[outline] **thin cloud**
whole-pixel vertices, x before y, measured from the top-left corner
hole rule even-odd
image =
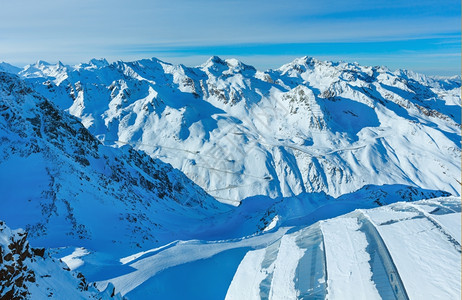
[[[415,41],[415,48],[423,45],[419,41],[426,38],[441,39],[432,46],[435,53],[460,52],[460,2],[449,0],[436,2],[428,0],[414,1],[371,1],[359,0],[341,1],[337,0],[315,1],[311,0],[263,1],[226,0],[218,2],[210,0],[187,1],[183,0],[161,1],[135,0],[131,1],[49,0],[39,1],[21,0],[4,2],[0,11],[0,59],[13,63],[30,62],[39,59],[63,60],[71,63],[79,62],[92,57],[115,57],[126,60],[141,56],[198,57],[207,55],[201,47],[230,55],[238,57],[282,57],[299,53],[336,56],[352,54],[339,48],[335,54],[328,47],[340,43],[359,43],[392,42],[387,47],[397,41]],[[353,47],[357,54],[380,55],[381,51],[377,48],[362,49]],[[312,54],[306,44],[325,43],[325,47],[317,46]],[[407,49],[408,44],[402,43],[403,49],[392,47],[396,53]],[[298,52],[292,48],[297,45],[301,46]],[[442,40],[442,36],[458,36]],[[264,51],[266,45],[272,52]],[[425,51],[429,51],[429,46],[425,45]],[[285,49],[283,45],[293,45]],[[323,48],[327,53],[320,53]]]

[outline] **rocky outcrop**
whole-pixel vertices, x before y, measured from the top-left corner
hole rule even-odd
[[[44,248],[34,248],[30,247],[27,237],[27,232],[20,229],[16,230],[9,229],[3,221],[0,221],[0,299],[10,300],[47,298],[54,299],[60,299],[64,296],[68,299],[121,299],[121,296],[113,293],[113,287],[109,286],[107,290],[103,292],[98,291],[93,284],[87,282],[84,276],[80,273],[71,272],[65,264],[52,258]]]

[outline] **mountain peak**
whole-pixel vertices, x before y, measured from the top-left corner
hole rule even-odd
[[[107,60],[103,58],[98,59],[94,58],[92,58],[89,62],[89,64],[97,67],[101,67],[108,66],[109,64]]]
[[[221,65],[226,65],[226,61],[217,56],[212,56],[201,66],[206,67],[218,64]]]
[[[48,66],[51,64],[43,60],[38,60],[35,64],[35,66]]]
[[[331,195],[336,195],[359,188],[365,184],[382,184],[392,182],[402,172],[397,159],[387,165],[389,177],[380,174],[371,165],[356,167],[349,154],[360,158],[372,149],[379,149],[381,140],[368,138],[398,129],[396,121],[391,119],[392,127],[383,126],[390,115],[397,114],[401,119],[433,124],[438,128],[444,125],[451,134],[461,135],[456,123],[460,124],[460,82],[430,80],[425,82],[408,80],[404,75],[390,73],[384,74],[375,68],[348,63],[323,61],[307,56],[297,58],[278,69],[257,73],[236,59],[211,56],[203,66],[187,68],[157,61],[155,58],[126,63],[120,62],[113,63],[118,72],[110,73],[91,66],[86,74],[72,73],[68,82],[75,86],[78,82],[107,88],[83,90],[82,110],[74,100],[75,91],[69,96],[65,84],[51,93],[38,77],[52,80],[66,78],[53,70],[40,72],[31,68],[26,78],[40,88],[41,93],[57,103],[69,103],[61,106],[83,120],[91,120],[89,127],[96,135],[110,136],[137,145],[159,145],[166,148],[143,148],[151,156],[165,155],[167,161],[193,178],[207,178],[197,182],[221,199],[237,202],[256,193],[287,196],[304,191],[324,191]],[[438,169],[438,176],[445,179],[425,182],[409,176],[398,183],[413,182],[427,188],[457,191],[456,186],[446,174],[456,174],[451,158],[461,150],[451,136],[441,133],[448,145],[443,158],[433,144],[425,149],[425,157],[439,156],[443,165],[450,165],[450,171]],[[266,145],[258,145],[262,153],[271,153],[257,169],[257,176],[249,166],[255,162],[237,154],[252,151],[254,144],[250,142],[257,133],[275,145],[304,153],[296,162],[309,168],[300,169],[291,163],[290,153],[283,150],[281,156],[277,156],[272,148]],[[194,159],[198,161],[203,159],[199,153],[216,145],[224,146],[225,152],[215,156],[214,164],[223,164],[223,168],[203,168],[191,169],[187,155],[172,155],[168,149],[178,147],[198,154]],[[215,128],[224,133],[225,128],[240,127],[240,120],[248,120],[255,129],[246,128],[237,130],[227,141],[214,133]],[[320,177],[324,170],[330,170],[337,162],[335,153],[341,154],[343,175]],[[409,132],[419,131],[412,138],[427,139],[426,128],[416,129],[411,121],[406,128]],[[272,168],[280,162],[292,166],[296,175],[290,177],[281,169]],[[245,171],[254,177],[245,178],[238,171],[232,176],[224,171],[228,169]],[[427,169],[425,165],[411,157],[413,164],[422,174]],[[259,189],[249,188],[255,176],[263,179]],[[392,134],[388,139],[396,145],[409,145],[405,138],[394,141]],[[202,99],[200,108],[187,106],[193,99]],[[324,153],[327,158],[320,165],[312,158]],[[225,121],[217,120],[215,115],[218,111],[230,117]],[[360,178],[372,171],[375,175],[362,182],[351,178]],[[323,129],[326,137],[320,137],[311,129]],[[407,152],[402,151],[399,159],[408,159]],[[121,69],[127,77],[119,83]],[[96,108],[92,99],[103,99]],[[153,127],[149,118],[154,118],[159,124]],[[237,157],[223,159],[229,153]],[[169,119],[174,115],[178,122]],[[273,181],[264,178],[278,178]],[[383,111],[391,111],[384,115]]]
[[[252,66],[245,64],[239,60],[234,58],[230,58],[232,59],[226,59],[225,61],[229,68],[237,71],[246,70],[251,70],[256,71],[256,69]]]
[[[312,68],[315,65],[321,63],[321,61],[309,56],[304,56],[302,57],[294,59],[291,63],[285,64],[278,69],[284,73],[290,71],[290,70],[294,70],[300,73],[306,72],[308,68]]]
[[[237,59],[233,58],[229,58],[231,59],[226,59],[225,62],[230,66],[231,66],[235,67],[243,65],[243,63]]]
[[[292,61],[292,64],[302,65],[306,65],[318,62],[320,61],[314,58],[309,56],[302,56],[304,57],[297,58]]]
[[[218,56],[213,56],[211,57],[210,57],[208,61],[210,61],[216,63],[222,63],[225,61]]]

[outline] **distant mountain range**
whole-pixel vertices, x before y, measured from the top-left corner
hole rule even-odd
[[[461,76],[448,78],[430,77],[403,70],[393,72],[384,67],[369,67],[348,63],[323,62],[309,57],[300,58],[275,70],[259,71],[234,59],[223,60],[218,57],[212,57],[198,68],[169,64],[156,59],[109,63],[104,59],[69,67],[60,63],[54,65],[41,61],[21,69],[3,64],[0,68],[18,74],[37,92],[82,121],[85,127],[104,144],[120,146],[128,144],[156,158],[172,164],[219,201],[236,205],[243,199],[254,195],[282,196],[286,197],[308,192],[325,192],[333,197],[355,191],[366,185],[401,184],[445,191],[459,195],[460,160]]]

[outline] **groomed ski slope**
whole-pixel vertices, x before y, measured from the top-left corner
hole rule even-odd
[[[295,239],[302,241],[306,235],[306,228],[285,235],[280,241],[279,252],[274,261],[274,268],[267,268],[258,262],[264,257],[269,248],[249,252],[241,262],[228,290],[226,299],[259,299],[268,292],[269,299],[313,299],[324,298],[324,294],[317,287],[324,286],[326,299],[459,299],[461,291],[460,253],[460,198],[441,198],[437,200],[426,200],[411,204],[403,202],[370,210],[359,210],[337,218],[319,222],[308,229],[315,229],[322,237],[323,243],[318,243],[318,247],[297,247],[292,249],[291,258],[300,257],[301,250],[307,255],[315,251],[323,253],[318,259],[324,260],[326,273],[322,275],[322,269],[312,273],[311,282],[316,282],[306,289],[293,289],[300,281],[301,267],[316,271],[316,267],[300,259],[297,271],[290,266],[294,263],[286,260],[288,245],[287,241]],[[266,286],[262,285],[261,274],[272,277],[269,294]],[[283,297],[276,292],[282,289],[287,290]],[[283,280],[278,277],[279,273],[285,273],[287,277]],[[290,278],[292,290],[287,288],[287,279]]]
[[[421,299],[459,299],[461,294],[460,198],[448,197],[410,203],[402,202],[367,210],[358,210],[339,217],[318,222],[310,226],[287,227],[275,228],[261,234],[240,239],[208,242],[198,240],[177,242],[151,252],[142,253],[121,260],[124,266],[132,268],[126,274],[97,283],[99,288],[103,288],[111,281],[118,292],[133,299],[158,296],[174,298],[180,296],[197,295],[206,290],[208,295],[228,299]],[[195,277],[201,266],[207,266],[209,274],[201,273],[207,279],[213,278],[217,271],[235,274],[219,284],[213,284],[205,280],[196,286],[188,286],[185,290],[170,288],[170,282],[164,290],[162,285],[173,278]],[[244,251],[231,252],[239,248]],[[238,261],[233,264],[228,261]]]

